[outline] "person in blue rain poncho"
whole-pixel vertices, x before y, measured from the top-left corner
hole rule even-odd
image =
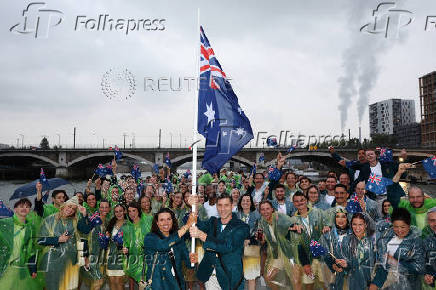
[[[391,218],[392,222],[392,226],[386,229],[377,241],[377,264],[376,271],[370,289],[375,289],[379,288],[388,289],[421,289],[421,276],[425,267],[425,255],[423,245],[421,238],[421,232],[415,226],[411,226],[411,215],[405,208],[396,208],[392,213]]]
[[[351,233],[346,208],[338,206],[336,209],[335,220],[335,224],[331,230],[331,231],[325,233],[321,238],[321,245],[326,248],[328,252],[323,258],[324,263],[329,268],[324,270],[325,278],[325,282],[329,287],[331,289],[339,290],[348,289],[347,284],[345,280],[345,271],[342,267],[335,263],[335,260],[340,254],[338,250],[342,248],[342,243],[344,239],[347,235]]]
[[[338,256],[336,256],[335,263],[344,269],[346,282],[349,289],[357,290],[362,289],[367,289],[371,281],[371,275],[375,261],[374,240],[373,236],[374,232],[374,223],[370,217],[362,213],[355,213],[351,219],[351,226],[352,232],[343,238],[342,243],[339,245],[337,250]]]

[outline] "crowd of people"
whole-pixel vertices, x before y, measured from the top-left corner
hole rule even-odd
[[[0,289],[78,289],[84,284],[94,290],[102,289],[106,283],[111,289],[169,289],[256,289],[256,282],[273,289],[435,289],[436,269],[436,200],[425,194],[421,188],[410,185],[407,197],[399,182],[413,165],[407,162],[407,152],[402,152],[404,162],[378,160],[376,149],[359,149],[355,161],[346,160],[330,149],[332,156],[339,166],[316,184],[309,178],[283,169],[287,157],[279,153],[274,167],[269,170],[231,172],[225,169],[215,174],[208,173],[196,175],[197,185],[192,193],[192,175],[171,173],[170,168],[162,167],[150,176],[136,179],[129,174],[117,174],[117,162],[111,162],[114,174],[90,179],[82,192],[68,193],[64,190],[51,191],[51,203],[44,202],[42,184],[37,182],[35,201],[23,198],[15,203],[13,217],[0,219]],[[366,184],[373,173],[393,181],[383,192],[374,193],[368,190]]]

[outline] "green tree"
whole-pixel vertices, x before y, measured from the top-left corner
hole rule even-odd
[[[50,149],[49,143],[46,137],[43,137],[43,138],[40,143],[40,148],[43,149]]]

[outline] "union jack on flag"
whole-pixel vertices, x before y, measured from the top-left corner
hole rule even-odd
[[[203,160],[202,167],[211,173],[215,173],[234,155],[242,149],[253,137],[252,129],[249,121],[239,104],[238,99],[232,88],[230,83],[219,62],[202,27],[200,27],[200,73],[198,103],[198,132],[206,138],[206,146]]]
[[[386,192],[386,187],[392,184],[393,184],[392,180],[388,178],[383,177],[374,173],[371,173],[369,178],[366,184],[365,189],[374,193],[378,195],[387,193]]]
[[[381,181],[381,177],[375,174],[371,174],[368,180],[370,181],[368,182],[375,183],[378,185],[379,185]]]
[[[205,36],[203,28],[201,26],[200,31],[201,46],[200,49],[200,75],[206,71],[210,71],[210,80],[209,84],[212,89],[224,89],[215,81],[215,77],[218,77],[227,79],[225,72],[221,68],[221,66],[215,56],[214,50],[212,48],[206,36]]]

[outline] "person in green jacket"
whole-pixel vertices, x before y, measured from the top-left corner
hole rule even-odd
[[[176,289],[185,290],[185,283],[182,268],[182,264],[191,268],[191,263],[196,264],[198,261],[198,255],[195,253],[189,253],[185,243],[183,241],[183,237],[194,223],[196,219],[196,215],[192,214],[189,216],[187,224],[183,226],[179,229],[177,220],[173,211],[167,208],[163,208],[154,216],[151,232],[146,235],[144,243],[144,252],[147,264],[147,272],[145,280],[150,281],[152,289],[158,289],[169,290]]]
[[[89,215],[91,215],[98,211],[100,206],[100,201],[97,201],[96,195],[93,193],[89,193],[86,197],[86,202],[83,203],[83,205],[86,209]]]
[[[427,213],[429,209],[436,206],[436,198],[426,198],[422,189],[416,186],[410,186],[408,194],[408,199],[401,199],[397,205],[393,204],[393,207],[405,208],[410,212],[411,216],[411,225],[418,227],[422,231],[427,224]]]
[[[41,226],[38,243],[44,247],[41,265],[42,269],[45,273],[46,290],[66,290],[78,288],[79,276],[78,251],[77,243],[80,239],[79,232],[86,234],[90,233],[91,228],[88,224],[88,220],[86,217],[86,209],[78,205],[78,200],[76,196],[61,205],[59,212],[51,215],[44,219]],[[81,215],[77,214],[77,209],[79,209]]]
[[[151,205],[151,201],[149,197],[145,195],[142,195],[138,201],[141,207],[141,211],[142,211],[141,215],[141,219],[143,219],[146,224],[151,224],[153,219],[153,215],[151,211],[152,210]]]
[[[146,224],[146,222],[141,219],[141,208],[137,202],[131,202],[128,206],[128,216],[129,220],[125,226],[123,237],[123,247],[122,251],[126,258],[124,262],[124,270],[127,276],[129,276],[129,281],[130,289],[133,290],[136,284],[141,280],[144,264],[143,250],[144,244],[144,238],[151,228],[151,224]]]
[[[103,286],[105,275],[104,267],[106,261],[105,252],[100,246],[100,242],[99,240],[101,235],[106,235],[106,229],[108,224],[110,220],[110,206],[107,200],[104,199],[100,201],[99,206],[98,215],[101,220],[101,224],[97,224],[93,229],[89,235],[88,239],[88,243],[90,264],[89,275],[91,279],[91,290],[99,290]]]
[[[0,289],[43,289],[35,280],[37,273],[32,229],[26,218],[30,211],[32,204],[26,197],[16,202],[14,206],[14,213],[13,217],[2,219],[0,221]]]
[[[35,210],[40,217],[45,218],[55,213],[59,212],[60,208],[63,204],[65,202],[68,200],[68,197],[65,191],[66,190],[54,190],[52,193],[52,197],[53,203],[51,204],[44,204],[42,200],[42,184],[38,182],[36,186],[37,192],[37,196],[35,200]]]
[[[259,228],[262,232],[260,240],[262,244],[267,244],[267,259],[265,264],[264,277],[269,288],[278,290],[278,286],[285,287],[290,287],[288,279],[292,285],[293,289],[301,289],[301,280],[297,270],[301,267],[298,257],[298,246],[301,242],[301,236],[289,231],[296,229],[291,218],[284,214],[275,212],[271,202],[268,199],[260,202],[259,206],[261,217],[259,224]]]

